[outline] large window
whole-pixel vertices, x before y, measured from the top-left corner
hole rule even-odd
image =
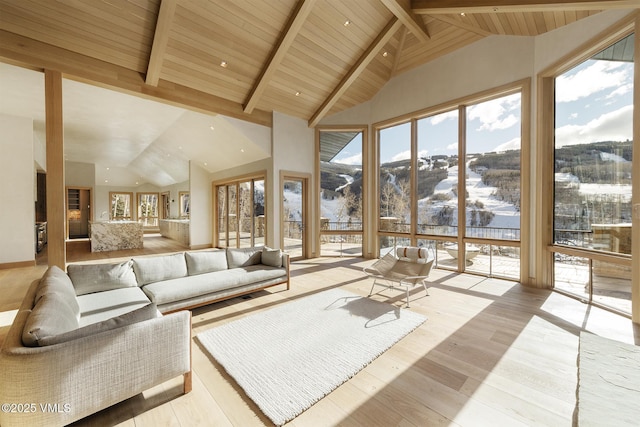
[[[106,217],[108,214],[108,219],[118,221],[123,220],[131,220],[132,218],[131,214],[132,210],[133,193],[125,192],[109,192],[110,208],[109,212],[103,212],[101,215],[101,219],[107,219]]]
[[[458,109],[436,114],[417,120],[418,138],[417,168],[418,228],[418,233],[436,235],[457,236],[458,184]]]
[[[263,176],[255,178],[247,178],[231,182],[215,184],[214,198],[217,206],[216,235],[215,247],[247,247],[264,245],[266,228],[265,213],[265,197],[264,193],[265,183]]]
[[[380,199],[379,206],[379,231],[384,232],[409,233],[411,229],[411,176],[412,164],[411,137],[411,122],[407,122],[379,130],[379,148],[378,165],[379,179],[378,183]]]
[[[180,218],[184,219],[188,219],[190,216],[190,196],[189,192],[187,192],[181,191],[180,193],[179,191],[180,214]]]
[[[596,301],[627,313],[631,313],[631,265],[630,261],[632,234],[632,174],[634,170],[633,141],[634,34],[629,34],[555,78],[555,134],[553,156],[554,188],[553,197],[553,242],[555,246],[554,273],[554,288],[591,300]]]
[[[363,130],[319,130],[320,176],[320,222],[321,256],[334,256],[339,255],[360,256],[362,252],[363,222],[363,184],[364,180],[363,161]]]
[[[138,205],[138,222],[142,223],[144,228],[145,227],[153,228],[158,227],[159,211],[159,193],[137,193]]]
[[[521,280],[520,218],[523,202],[521,198],[523,156],[521,146],[523,136],[522,111],[522,97],[526,87],[528,97],[528,81],[515,85],[443,106],[378,129],[378,165],[380,201],[378,205],[380,254],[399,243],[425,246],[436,260],[436,266],[486,275]]]

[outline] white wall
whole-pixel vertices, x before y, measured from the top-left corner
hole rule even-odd
[[[91,163],[72,162],[68,161],[65,164],[65,186],[86,187],[94,188],[95,184],[95,165]]]
[[[0,199],[4,202],[0,212],[0,264],[22,262],[35,260],[35,209],[34,184],[35,174],[33,124],[31,119],[10,116],[0,114],[0,149],[3,153],[0,157]]]
[[[46,146],[44,142],[38,135],[35,131],[33,134],[34,156],[34,160],[39,171],[46,171]]]
[[[212,193],[211,180],[208,172],[200,167],[194,162],[190,162],[190,176],[189,180],[190,186],[189,190],[190,194],[191,211],[190,218],[190,247],[195,248],[210,247],[212,244]]]
[[[271,205],[273,214],[268,220],[271,231],[275,229],[276,233],[271,233],[274,240],[271,244],[280,247],[280,197],[281,191],[280,172],[284,171],[306,173],[310,174],[309,191],[308,197],[311,203],[311,212],[307,213],[308,222],[306,225],[312,256],[319,256],[319,250],[314,238],[316,231],[316,222],[314,218],[317,202],[317,195],[315,184],[314,168],[315,164],[315,138],[314,129],[308,127],[307,121],[292,117],[275,111],[273,117],[273,154],[272,152],[274,178],[270,187],[275,197],[276,202]]]

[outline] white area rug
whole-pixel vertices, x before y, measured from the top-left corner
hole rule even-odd
[[[640,347],[608,339],[586,332],[581,332],[580,337],[579,363],[578,406],[578,425],[582,427],[589,427],[614,426],[619,427],[640,425]]]
[[[347,292],[340,289],[332,289],[279,306],[275,308],[240,319],[197,335],[198,340],[238,383],[246,393],[276,425],[281,425],[292,419],[357,373],[374,359],[426,320],[424,316]]]

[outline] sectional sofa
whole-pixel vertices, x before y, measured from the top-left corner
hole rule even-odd
[[[0,351],[0,426],[39,426],[66,425],[177,376],[184,375],[184,393],[191,391],[191,312],[186,309],[248,293],[270,286],[285,284],[289,290],[289,257],[280,251],[261,247],[257,248],[193,251],[166,255],[139,257],[120,263],[74,264],[68,266],[67,273],[54,266],[30,286]]]

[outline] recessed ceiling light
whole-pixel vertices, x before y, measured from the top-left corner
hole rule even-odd
[[[345,27],[349,26],[352,22],[352,20],[351,22],[348,18],[347,20],[345,20],[343,24]]]
[[[388,52],[386,51],[385,50],[382,54],[383,57],[387,57],[388,56]]]
[[[208,166],[207,162],[204,162],[204,166]]]
[[[466,15],[467,14],[463,12],[459,14],[461,15],[459,16],[465,17]]]
[[[139,185],[139,182],[137,181],[134,183],[137,185]]]
[[[215,128],[214,126],[210,126],[210,128],[212,131],[216,129]]]
[[[301,92],[297,91],[296,90],[295,96],[297,97],[301,95]]]
[[[245,151],[242,147],[240,150],[241,153],[244,153]]]
[[[111,168],[107,167],[106,170],[109,171],[110,169]]]
[[[227,68],[228,64],[227,61],[223,60],[220,62],[220,66],[224,68]]]
[[[104,179],[106,180],[103,182],[108,183],[109,182],[108,179]]]
[[[178,147],[180,151],[181,150],[184,148],[181,146]]]

